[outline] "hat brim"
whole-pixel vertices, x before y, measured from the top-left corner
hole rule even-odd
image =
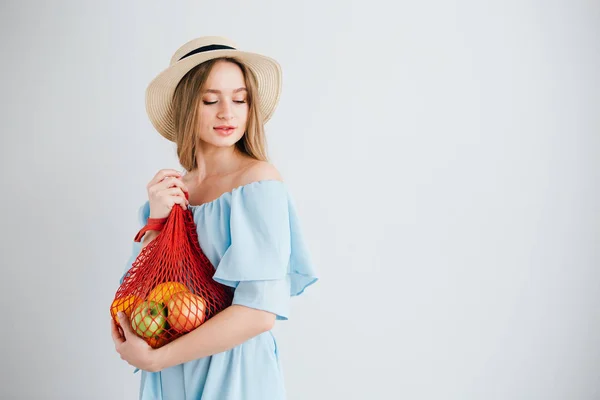
[[[172,114],[172,100],[175,89],[182,78],[194,67],[208,60],[224,57],[235,57],[244,63],[255,75],[257,81],[258,95],[258,105],[264,124],[272,117],[278,103],[281,92],[282,72],[279,63],[268,57],[255,53],[233,50],[216,50],[205,53],[201,53],[190,56],[174,64],[163,71],[152,80],[146,90],[146,110],[150,120],[155,128],[162,136],[171,141],[175,141],[175,131]]]

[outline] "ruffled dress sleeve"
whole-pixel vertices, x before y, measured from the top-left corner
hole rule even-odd
[[[225,285],[235,288],[233,303],[274,313],[279,320],[288,320],[290,310],[290,298],[301,294],[309,286],[318,280],[311,258],[304,240],[295,206],[285,184],[281,181],[273,180],[246,185],[232,192],[231,201],[230,227],[231,243],[218,263],[213,279]]]

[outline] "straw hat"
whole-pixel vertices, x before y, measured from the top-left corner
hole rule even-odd
[[[176,87],[185,74],[198,65],[206,61],[221,57],[235,57],[244,63],[256,76],[258,89],[258,105],[265,124],[271,118],[278,103],[281,91],[282,72],[278,62],[268,57],[255,53],[237,50],[235,43],[224,37],[211,36],[193,39],[182,46],[172,56],[169,67],[163,71],[151,81],[146,91],[146,110],[153,125],[162,136],[171,141],[175,141],[175,132],[172,114],[172,99]]]

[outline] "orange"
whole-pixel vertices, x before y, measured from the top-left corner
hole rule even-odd
[[[137,303],[137,298],[133,295],[131,295],[126,297],[122,298],[115,299],[111,305],[111,314],[116,320],[119,325],[119,321],[117,315],[118,311],[123,311],[129,318],[133,310],[133,306]]]
[[[149,293],[147,300],[165,304],[166,305],[169,301],[172,295],[176,293],[183,292],[189,292],[189,289],[184,285],[178,282],[166,282],[158,285]]]

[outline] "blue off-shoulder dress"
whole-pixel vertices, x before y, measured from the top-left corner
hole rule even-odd
[[[213,279],[235,289],[233,303],[274,313],[278,320],[287,320],[290,312],[290,298],[302,294],[306,287],[317,281],[315,270],[302,234],[294,203],[284,182],[277,180],[262,180],[240,186],[212,201],[198,206],[188,206],[194,216],[200,246],[215,268]],[[269,330],[230,350],[175,366],[155,373],[141,371],[140,400],[276,400],[285,399],[285,388],[275,337]],[[140,207],[139,215],[141,226],[145,225],[149,215],[149,202]],[[125,271],[129,269],[141,250],[141,243],[133,242],[132,254]]]

